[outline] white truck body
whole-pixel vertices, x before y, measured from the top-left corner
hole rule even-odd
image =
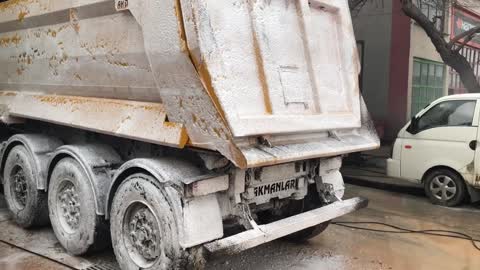
[[[265,205],[276,199],[302,199],[307,195],[308,186],[317,182],[318,193],[327,184],[338,200],[343,194],[343,180],[338,170],[341,165],[340,155],[376,148],[379,142],[359,90],[358,79],[360,68],[347,0],[278,0],[274,1],[154,0],[136,1],[120,0],[11,0],[0,4],[0,110],[2,122],[38,133],[30,124],[64,127],[73,132],[79,131],[170,148],[197,153],[204,162],[204,170],[184,169],[172,180],[182,186],[189,198],[180,210],[182,215],[181,247],[188,248],[219,239],[220,243],[210,244],[209,250],[219,250],[236,245],[235,249],[244,249],[326,221],[360,207],[360,201],[342,202],[329,198],[329,210],[296,219],[301,223],[291,227],[281,220],[270,228],[276,233],[266,233],[269,229],[257,229],[241,240],[224,238],[222,219],[241,214],[238,207],[246,204]],[[166,178],[161,172],[169,162],[145,160],[120,153],[122,145],[109,144],[114,150],[101,150],[111,163],[97,161],[94,146],[68,146],[74,135],[58,135],[60,143],[50,143],[51,147],[42,151],[57,153],[48,159],[36,155],[37,139],[17,134],[4,144],[3,159],[8,156],[9,146],[17,143],[27,145],[41,172],[37,181],[39,190],[47,190],[51,168],[62,155],[78,156],[87,171],[105,163],[118,165],[112,173],[108,190],[92,181],[96,196],[96,213],[108,217],[112,198],[125,172],[136,166],[144,168],[158,179]],[[233,168],[217,172],[228,164],[234,164]],[[83,158],[81,153],[88,153],[92,159]]]

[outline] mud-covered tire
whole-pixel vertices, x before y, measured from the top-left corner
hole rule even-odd
[[[319,196],[315,185],[310,185],[308,188],[308,192],[306,196],[303,200],[292,200],[281,209],[279,215],[271,215],[271,213],[263,216],[259,216],[261,219],[262,223],[268,223],[292,216],[311,210],[315,209],[324,205]],[[282,239],[292,242],[303,242],[308,240],[320,234],[325,231],[330,223],[330,221],[326,221],[315,226],[304,229],[293,233],[283,237]]]
[[[135,270],[139,269],[150,270],[184,269],[186,263],[179,244],[179,229],[176,221],[171,198],[163,188],[159,188],[152,176],[141,174],[135,174],[130,176],[121,184],[116,192],[112,203],[110,225],[112,243],[117,261],[123,270]]]
[[[57,163],[51,174],[48,193],[48,204],[50,220],[55,234],[61,245],[66,249],[68,253],[75,255],[81,255],[92,251],[96,251],[108,246],[108,226],[102,217],[96,214],[95,197],[86,173],[80,164],[72,158],[64,158]]]
[[[48,219],[47,196],[45,192],[37,189],[37,184],[34,176],[38,174],[33,159],[26,148],[22,145],[17,145],[11,149],[6,160],[4,170],[4,192],[8,207],[12,215],[14,221],[20,226],[24,228],[28,228],[36,226],[40,226],[48,224]]]
[[[426,175],[424,182],[424,187],[426,195],[427,195],[432,203],[436,204],[450,207],[457,206],[464,202],[467,196],[467,188],[464,181],[462,177],[455,172],[448,169],[441,168],[439,169],[435,169]]]

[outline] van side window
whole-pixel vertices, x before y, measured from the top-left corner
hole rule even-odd
[[[476,105],[476,101],[472,100],[453,100],[439,103],[433,107],[420,117],[418,121],[418,129],[423,130],[436,127],[447,126],[471,126],[473,119]]]

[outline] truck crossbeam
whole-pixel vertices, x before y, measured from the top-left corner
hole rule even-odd
[[[221,254],[234,254],[242,251],[285,236],[304,229],[311,227],[368,206],[368,200],[364,198],[356,197],[342,201],[338,201],[323,207],[312,210],[274,222],[256,227],[256,228],[228,237],[212,242],[205,244],[204,247],[210,252],[216,255]]]

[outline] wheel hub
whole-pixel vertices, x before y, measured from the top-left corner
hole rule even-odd
[[[445,175],[441,175],[434,178],[430,185],[430,189],[433,195],[438,199],[442,201],[447,201],[451,199],[456,195],[457,187],[453,179]]]
[[[68,183],[60,190],[58,198],[59,202],[61,211],[61,217],[66,225],[68,226],[70,230],[74,230],[78,228],[80,220],[80,202],[78,199],[79,196],[73,183]]]
[[[25,173],[22,167],[18,166],[16,166],[12,172],[13,183],[12,187],[15,200],[17,203],[21,208],[25,207],[27,198],[27,183]]]
[[[127,222],[124,228],[124,234],[129,241],[132,248],[129,251],[130,255],[136,262],[140,266],[145,268],[156,260],[160,255],[160,237],[157,219],[148,207],[142,204],[137,203],[136,207],[127,213]]]

